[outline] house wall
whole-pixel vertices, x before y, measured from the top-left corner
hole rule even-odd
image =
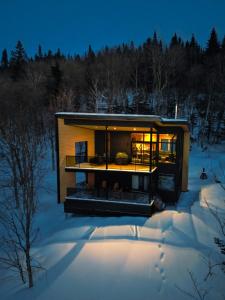
[[[189,165],[189,158],[190,140],[190,133],[188,132],[184,132],[183,147],[183,156],[182,173],[182,180],[181,189],[183,192],[188,191],[188,183]]]
[[[95,131],[95,153],[99,155],[103,155],[105,152],[105,131],[102,131],[99,130]]]
[[[130,158],[131,156],[131,133],[129,132],[111,132],[110,135],[110,154],[113,159],[116,156],[117,152],[123,152],[127,153]]]
[[[64,202],[66,194],[67,187],[75,187],[75,177],[73,172],[65,172],[66,160],[66,155],[75,155],[75,142],[86,141],[88,142],[88,156],[92,156],[95,154],[94,135],[94,130],[78,127],[67,125],[64,124],[64,119],[58,118],[58,126],[59,160],[59,169],[60,191],[60,202]]]

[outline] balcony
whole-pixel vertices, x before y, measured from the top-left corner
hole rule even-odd
[[[118,191],[99,189],[91,189],[91,190],[79,188],[67,188],[67,196],[65,200],[64,207],[65,212],[90,213],[97,214],[95,213],[112,214],[121,214],[150,216],[154,210],[153,205],[154,202],[149,200],[149,193],[145,192],[124,191],[118,190]]]
[[[111,157],[106,160],[106,156],[90,156],[86,157],[80,156],[66,156],[66,163],[65,170],[69,171],[72,170],[97,170],[102,171],[106,170],[111,171],[136,172],[141,173],[153,173],[156,169],[156,160],[150,160],[148,158],[141,162],[139,158],[132,158],[132,160],[123,158],[119,159],[115,157]]]
[[[68,188],[67,191],[67,198],[73,199],[84,199],[103,200],[110,201],[123,202],[136,203],[149,204],[149,192],[131,191],[113,190],[111,189],[107,190],[102,188],[100,189],[94,188],[96,189],[75,188]]]

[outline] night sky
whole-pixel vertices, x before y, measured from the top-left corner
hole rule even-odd
[[[10,50],[14,48],[17,40],[21,40],[24,45],[28,55],[33,55],[36,51],[38,44],[42,45],[44,52],[51,48],[54,52],[58,47],[66,54],[84,53],[90,43],[94,50],[98,50],[107,45],[111,46],[126,42],[133,40],[137,45],[144,41],[156,31],[160,37],[164,42],[168,42],[174,32],[186,40],[190,38],[193,32],[201,45],[205,46],[212,27],[216,28],[220,39],[225,35],[225,0],[116,0],[112,1],[102,0],[97,0],[93,1],[87,0],[43,0],[0,0],[0,52],[4,48]]]

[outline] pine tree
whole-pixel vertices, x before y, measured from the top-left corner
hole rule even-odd
[[[94,62],[95,60],[95,54],[93,50],[92,49],[91,45],[89,45],[88,49],[87,58],[89,64],[90,62],[90,64]]]
[[[175,33],[172,38],[170,44],[170,48],[175,47],[173,46],[178,46],[179,44],[178,38],[176,33]]]
[[[153,38],[152,42],[154,46],[157,46],[158,44],[158,39],[156,31],[155,33],[154,31]]]
[[[3,70],[7,69],[9,65],[8,58],[7,50],[5,48],[2,53],[1,64],[1,69]]]
[[[50,60],[53,58],[53,54],[51,50],[49,48],[47,55],[47,59]]]
[[[25,75],[25,67],[27,63],[27,56],[21,41],[18,41],[16,46],[15,50],[11,52],[11,54],[10,67],[12,72],[12,76],[13,80],[17,80]]]
[[[211,32],[210,37],[207,43],[206,52],[207,55],[209,56],[213,56],[219,53],[220,51],[220,44],[218,40],[217,34],[215,28],[213,28]]]
[[[51,68],[52,79],[53,79],[51,87],[51,94],[54,94],[52,95],[57,96],[60,90],[61,85],[62,81],[63,74],[58,62],[55,62],[57,63],[53,66]]]
[[[191,39],[192,40],[186,42],[186,46],[185,46],[188,58],[188,62],[191,67],[193,65],[199,63],[200,59],[200,51],[201,51],[200,47],[197,42],[195,37],[193,33]]]
[[[222,41],[221,48],[223,53],[225,54],[225,36],[224,36]]]
[[[58,48],[56,54],[55,52],[55,57],[56,59],[60,59],[64,58],[64,56],[61,52],[60,48]]]

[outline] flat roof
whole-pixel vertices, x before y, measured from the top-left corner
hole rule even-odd
[[[154,123],[159,126],[167,126],[182,127],[185,131],[189,131],[189,124],[187,119],[174,119],[164,118],[160,116],[156,115],[150,115],[128,114],[116,114],[94,113],[88,113],[68,112],[59,112],[55,113],[56,118],[71,119],[89,120],[116,121],[131,121],[136,122],[149,122]]]

